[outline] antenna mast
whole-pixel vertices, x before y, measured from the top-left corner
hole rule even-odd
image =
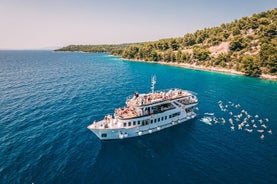
[[[151,84],[151,89],[152,93],[154,93],[154,89],[156,82],[156,76],[154,75],[153,74],[151,82],[152,86]]]

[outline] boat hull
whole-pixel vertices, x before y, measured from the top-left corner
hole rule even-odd
[[[130,128],[126,128],[108,129],[97,129],[93,127],[93,125],[88,126],[88,130],[89,129],[101,140],[108,140],[123,139],[145,135],[154,133],[162,130],[182,123],[195,118],[197,114],[193,112],[191,112],[181,119],[173,119],[169,121],[165,121],[161,122],[158,124],[151,124],[143,126],[139,126]]]

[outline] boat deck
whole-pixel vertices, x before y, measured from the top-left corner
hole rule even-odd
[[[138,95],[136,92],[133,97],[128,99],[126,102],[128,106],[137,107],[145,106],[153,104],[160,102],[178,99],[179,98],[192,96],[193,95],[189,92],[184,90],[179,89],[175,89],[173,90],[169,90],[165,92],[165,91],[158,92],[146,94],[142,94]]]
[[[152,111],[147,111],[135,109],[131,107],[127,107],[116,109],[115,114],[116,117],[120,119],[128,119],[137,118],[145,116],[149,116],[150,115],[159,113],[163,112],[167,110],[173,109],[176,108],[172,105],[168,105],[168,106],[163,108],[163,109]]]
[[[114,120],[110,115],[108,116],[104,116],[106,117],[102,120],[97,122],[95,122],[88,126],[89,129],[112,129],[119,128],[119,126],[116,122],[115,118]]]
[[[166,92],[159,92],[147,94],[136,95],[136,94],[131,98],[130,98],[126,101],[127,107],[119,108],[115,110],[115,116],[120,119],[128,119],[155,114],[163,112],[167,110],[174,109],[175,107],[171,104],[172,100],[180,100],[180,104],[187,105],[197,103],[197,98],[192,98],[190,97],[194,95],[193,94],[187,91],[176,89],[174,90],[170,90]],[[153,109],[146,110],[147,107],[155,104],[160,105],[161,108],[157,110],[151,110]]]
[[[126,103],[128,107],[118,108],[116,109],[114,114],[115,118],[110,115],[106,116],[103,120],[96,122],[89,126],[90,128],[95,129],[101,129],[120,128],[118,124],[116,119],[124,120],[142,117],[145,116],[151,116],[154,114],[156,114],[176,108],[171,102],[174,101],[175,105],[181,107],[181,105],[187,105],[194,104],[198,102],[197,100],[191,92],[179,89],[174,89],[172,90],[164,91],[146,94],[142,94],[138,95],[137,93],[131,98],[127,99]],[[148,106],[154,105],[153,109]],[[178,100],[178,104],[177,101],[175,101]]]

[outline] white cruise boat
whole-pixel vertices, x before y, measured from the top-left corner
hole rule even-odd
[[[99,121],[95,121],[86,128],[90,129],[100,140],[122,139],[150,134],[161,130],[181,123],[189,120],[195,118],[197,114],[193,111],[195,106],[198,104],[198,100],[195,94],[192,92],[180,89],[173,89],[162,91],[154,91],[154,88],[156,81],[155,77],[152,77],[152,92],[147,94],[138,94],[136,91],[133,96],[127,98],[126,103],[126,107],[116,109],[114,115],[107,115],[104,119]]]

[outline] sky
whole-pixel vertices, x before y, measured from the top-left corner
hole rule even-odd
[[[187,33],[191,33],[197,30],[209,27],[219,26],[223,23],[227,23],[245,16],[251,16],[252,14],[273,9],[277,7],[277,0],[0,0],[0,49],[53,49],[72,44],[113,44],[152,41],[164,38],[181,37]]]

